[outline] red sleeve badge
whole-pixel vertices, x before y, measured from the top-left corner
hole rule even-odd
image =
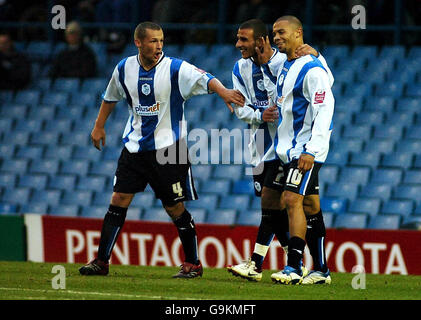
[[[314,104],[319,104],[324,102],[325,96],[325,92],[324,90],[320,90],[315,93]]]

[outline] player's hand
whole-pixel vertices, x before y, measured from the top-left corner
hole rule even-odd
[[[316,56],[317,58],[318,54],[317,50],[316,50],[309,45],[307,44],[302,44],[304,45],[300,45],[295,51],[295,54],[297,58],[302,56],[310,54]]]
[[[263,114],[262,115],[262,120],[265,122],[272,122],[272,123],[279,118],[279,114],[278,109],[276,105],[274,105],[264,110]]]
[[[245,98],[244,97],[239,90],[227,89],[226,90],[225,89],[221,95],[221,96],[224,101],[232,114],[234,111],[233,106],[232,108],[231,103],[233,103],[240,106],[243,106],[245,102]]]
[[[303,174],[312,168],[314,164],[314,156],[306,153],[302,153],[298,161],[298,167],[299,171]]]
[[[273,53],[273,50],[271,46],[270,41],[268,36],[255,40],[257,45],[255,49],[257,57],[257,61],[260,65],[262,64],[266,64],[270,59]]]
[[[91,133],[91,139],[94,146],[99,150],[101,150],[101,143],[102,141],[102,146],[105,146],[106,136],[105,130],[104,128],[94,127],[94,128]]]

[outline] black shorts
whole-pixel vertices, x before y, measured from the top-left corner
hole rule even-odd
[[[253,169],[254,190],[256,196],[260,197],[262,189],[264,186],[278,191],[282,194],[284,187],[284,167],[279,159],[275,160],[263,162]]]
[[[139,192],[143,192],[149,183],[155,194],[155,197],[161,199],[162,203],[167,206],[172,206],[179,202],[191,200],[196,200],[198,197],[194,185],[190,162],[188,157],[183,161],[179,161],[178,150],[187,150],[187,147],[179,149],[179,141],[177,143],[165,149],[175,148],[177,151],[177,159],[174,164],[167,163],[162,165],[157,159],[157,151],[148,151],[136,153],[130,153],[125,147],[122,151],[118,163],[115,175],[113,191],[121,193],[128,193],[133,194]]]
[[[285,190],[286,190],[306,196],[307,195],[319,195],[319,187],[318,174],[321,167],[322,163],[315,162],[312,168],[304,174],[300,173],[298,169],[298,158],[285,165],[284,171],[285,171]]]

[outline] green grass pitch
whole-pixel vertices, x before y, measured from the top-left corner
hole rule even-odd
[[[178,267],[156,267],[112,265],[108,276],[92,276],[88,277],[79,275],[78,270],[80,264],[41,263],[21,262],[0,262],[0,300],[7,300],[86,300],[217,300],[368,300],[421,300],[421,276],[383,275],[365,274],[366,289],[352,289],[352,280],[355,274],[343,273],[332,273],[332,285],[294,286],[288,286],[272,283],[270,279],[271,270],[264,270],[262,282],[251,282],[231,275],[224,269],[205,268],[203,277],[192,279],[174,279],[170,277],[178,271]],[[53,289],[53,278],[59,274],[51,272],[54,265],[63,265],[66,273],[65,282],[65,289]]]

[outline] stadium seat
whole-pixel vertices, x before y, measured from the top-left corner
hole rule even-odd
[[[421,204],[420,202],[417,206],[416,204],[416,207],[414,211],[413,210],[413,215],[420,216],[421,216]]]
[[[83,217],[92,218],[96,218],[103,219],[108,209],[108,205],[93,205],[89,206],[82,206],[80,213],[80,216]]]
[[[96,93],[103,92],[106,90],[108,84],[108,80],[105,78],[91,78],[89,79],[85,79],[82,84],[81,87],[81,91],[89,94],[92,95],[92,93]]]
[[[383,168],[384,167],[407,168],[411,167],[413,162],[413,155],[414,154],[410,153],[392,152],[394,153],[386,154],[382,155],[382,158],[380,164]]]
[[[374,125],[374,124],[382,122],[385,117],[384,112],[380,111],[363,111],[354,115],[354,121],[353,121],[355,125]]]
[[[261,219],[261,211],[259,210],[249,210],[245,211],[240,211],[237,220],[237,224],[239,225],[258,226],[260,225]]]
[[[63,132],[67,132],[65,133],[72,131],[73,120],[71,119],[52,119],[50,120],[46,120],[45,123],[44,127],[44,131],[53,132],[57,134]]]
[[[77,145],[81,146],[86,145],[90,145],[90,137],[88,133],[86,132],[69,132],[67,133],[63,133],[61,136],[60,140],[61,144],[72,145]]]
[[[403,92],[403,83],[395,81],[390,81],[392,82],[387,82],[380,84],[376,85],[375,94],[379,96],[389,96],[395,98],[399,98],[402,96]]]
[[[187,202],[186,205],[188,208],[203,208],[209,210],[209,214],[214,209],[215,209],[218,204],[218,195],[216,194],[200,194],[198,200],[192,201]]]
[[[33,108],[29,109],[29,113],[27,118],[34,119],[40,119],[45,120],[50,119],[54,119],[56,114],[57,107],[54,105],[39,105],[41,106],[37,106],[37,108]]]
[[[108,208],[109,203],[110,205],[111,197],[111,192],[99,192],[95,191],[93,197],[91,204],[91,205],[96,206],[105,206]],[[136,206],[137,206],[137,203],[133,200],[131,204],[131,205]],[[134,198],[135,199],[140,194],[136,194]],[[151,204],[149,205],[152,205],[152,201]]]
[[[395,214],[403,216],[407,216],[411,214],[412,214],[414,207],[414,202],[411,200],[396,200],[392,199],[383,203],[382,209],[381,209],[380,213],[383,214]]]
[[[359,185],[355,183],[350,183],[337,182],[333,183],[329,183],[326,191],[324,196],[328,197],[345,198],[351,201],[355,199],[358,193],[358,189]]]
[[[409,112],[411,115],[411,112],[417,112],[419,109],[419,98],[411,97],[404,97],[402,98],[397,100],[396,108],[396,112],[401,112],[399,113],[405,112]]]
[[[17,148],[18,147],[12,144],[7,144],[7,141],[5,144],[1,143],[0,146],[0,151],[1,157],[3,161],[7,159],[9,159],[13,157],[16,151]]]
[[[339,167],[334,165],[323,165],[319,172],[319,181],[326,182],[336,182],[338,177],[339,169]]]
[[[406,56],[405,51],[405,47],[400,45],[396,45],[390,46],[392,45],[387,45],[382,47],[379,54],[379,58],[388,58],[390,57],[398,59],[402,58]]]
[[[57,216],[62,216],[75,217],[79,216],[80,209],[79,205],[75,204],[62,204],[58,205],[55,205],[50,207],[49,212],[50,215]]]
[[[85,109],[83,106],[79,105],[70,105],[66,107],[61,107],[57,108],[57,113],[55,117],[57,119],[67,119],[80,121],[81,117],[82,119],[85,111]]]
[[[75,190],[87,190],[99,192],[105,191],[106,181],[107,183],[107,178],[103,176],[83,176],[78,178],[78,180],[76,184]]]
[[[2,202],[0,200],[0,215],[10,214],[14,214],[17,213],[18,206],[15,204],[8,203]]]
[[[325,165],[335,165],[340,166],[345,165],[348,161],[348,153],[346,152],[344,152],[332,150],[333,151],[329,152],[327,158],[325,162]]]
[[[32,194],[30,199],[30,203],[46,203],[50,205],[59,205],[62,194],[62,190],[55,190],[45,189],[43,190],[34,190]]]
[[[19,177],[18,187],[32,188],[34,189],[39,188],[37,189],[42,189],[46,188],[48,179],[48,176],[44,174],[24,174]]]
[[[55,159],[35,159],[33,160],[32,160],[30,165],[29,170],[30,173],[34,173],[45,174],[53,176],[54,175],[58,172],[59,168],[59,161]]]
[[[421,196],[420,198],[421,192],[421,184],[399,184],[398,186],[394,187],[393,197],[399,199],[407,199],[415,201],[417,205],[421,202]]]
[[[408,139],[421,139],[421,127],[420,125],[416,126],[415,125],[407,128],[406,127],[405,134],[405,138]]]
[[[355,200],[351,201],[348,207],[348,212],[359,213],[363,213],[367,214],[371,216],[373,215],[377,215],[379,213],[381,205],[381,200],[377,198],[356,198]]]
[[[189,210],[189,211],[193,218],[195,223],[205,223],[206,221],[207,211],[206,209],[194,208],[193,208]]]
[[[392,139],[396,141],[397,141],[402,138],[403,128],[401,124],[397,124],[388,126],[384,126],[383,124],[378,124],[374,126],[373,137],[373,138],[378,139]]]
[[[11,90],[0,90],[0,107],[2,104],[11,103],[13,103],[12,102],[14,98],[14,92]]]
[[[320,201],[320,205],[323,212],[341,213],[345,212],[346,211],[347,203],[347,199],[343,198],[331,197],[321,197]]]
[[[31,133],[30,139],[30,143],[32,144],[43,145],[54,145],[58,143],[60,137],[60,133],[56,132],[40,131],[42,132],[35,132]]]
[[[368,182],[370,175],[370,168],[366,167],[342,167],[340,171],[338,182],[345,182],[356,183],[362,185],[366,184]]]
[[[242,211],[247,210],[249,206],[250,199],[248,195],[224,195],[226,196],[221,196],[219,206],[219,208],[224,209],[234,209]]]
[[[18,119],[14,128],[14,130],[21,132],[23,131],[28,132],[34,132],[41,131],[41,130],[43,126],[43,120],[41,119],[29,119],[21,118],[23,119]]]
[[[52,89],[56,91],[64,92],[68,92],[70,93],[79,91],[80,81],[78,78],[57,78],[54,82]]]
[[[228,179],[209,179],[202,185],[201,192],[209,193],[226,194],[230,192],[231,190],[231,181]]]
[[[63,107],[64,107],[68,104],[69,100],[69,93],[59,92],[49,92],[45,94],[44,94],[41,100],[41,104],[52,105]]]
[[[253,195],[255,194],[254,189],[254,183],[252,177],[251,177],[248,179],[234,181],[234,183],[232,191],[233,194],[248,194]]]
[[[404,217],[403,222],[402,220],[400,228],[402,229],[406,229],[419,230],[421,229],[421,216],[411,215],[413,216]]]
[[[36,41],[30,41],[27,46],[26,49],[26,53],[31,57],[32,61],[46,61],[50,57],[52,50],[52,45],[50,42]]]
[[[379,198],[383,200],[383,201],[387,200],[391,197],[392,191],[392,186],[387,184],[381,184],[369,182],[369,183],[364,186],[363,186],[358,195],[358,197],[363,198]]]
[[[384,184],[396,185],[400,183],[402,180],[403,173],[401,168],[376,168],[372,173],[370,180],[371,183]]]
[[[63,160],[60,169],[60,173],[63,174],[73,174],[81,176],[85,176],[88,172],[90,163],[86,160]]]
[[[8,187],[12,188],[16,186],[17,182],[17,176],[15,173],[9,172],[4,172],[0,171],[0,187]]]
[[[1,197],[1,202],[5,202],[13,204],[18,204],[22,205],[28,202],[29,199],[31,194],[31,188],[21,187],[9,188],[11,187],[6,187]]]
[[[3,139],[2,138],[3,143],[5,143],[17,145],[27,145],[30,140],[30,136],[33,135],[28,132],[15,132],[11,135],[5,135]]]
[[[421,97],[421,83],[408,83],[407,89],[406,92],[406,96],[411,97]]]
[[[69,190],[73,190],[76,184],[76,175],[63,175],[57,174],[49,179],[47,188],[50,189]]]
[[[413,154],[420,153],[421,147],[421,136],[420,139],[403,140],[396,144],[396,152],[401,153],[406,153]]]
[[[70,159],[73,151],[73,146],[69,145],[48,145],[45,150],[44,157],[46,159],[51,159],[66,160]]]
[[[72,158],[75,159],[87,160],[92,161],[96,163],[101,160],[102,154],[99,150],[98,150],[92,146],[88,146],[82,145],[84,146],[75,146],[73,151]],[[108,138],[107,141],[108,143]]]
[[[26,159],[4,159],[1,163],[0,171],[5,172],[20,173],[24,173],[27,171],[28,165],[28,160]]]
[[[395,230],[399,229],[400,225],[401,217],[400,215],[379,215],[375,216],[371,216],[367,228],[370,229],[393,230]]]
[[[206,223],[213,224],[218,224],[231,225],[235,224],[236,220],[237,212],[235,209],[218,209],[210,212],[209,213],[207,217]]]
[[[46,203],[29,203],[22,205],[19,210],[20,213],[25,214],[29,213],[33,214],[33,213],[37,214],[41,214],[43,215],[48,213],[48,204]]]
[[[357,83],[353,82],[348,82],[345,88],[344,95],[345,96],[354,96],[362,99],[363,97],[367,96],[372,95],[372,84],[368,82],[363,84],[362,84],[358,82]]]
[[[168,215],[164,209],[165,208],[151,208],[149,209],[144,211],[143,215],[142,215],[141,219],[146,221],[165,222],[172,222],[171,218]]]
[[[415,159],[413,164],[413,168],[417,169],[421,169],[421,156],[420,154],[416,154],[418,155],[415,155]]]
[[[350,159],[348,163],[349,165],[356,166],[365,166],[369,167],[373,169],[377,167],[380,161],[380,154],[375,153],[371,152],[364,152],[356,153],[358,152],[353,152],[351,153],[350,154]]]
[[[363,150],[365,152],[370,152],[379,154],[380,153],[389,153],[393,152],[395,147],[395,143],[394,139],[380,138],[374,138],[365,142]]]
[[[28,106],[24,104],[3,104],[0,108],[0,119],[6,119],[4,118],[11,119],[20,119],[26,116],[26,115],[28,111]]]
[[[234,180],[238,180],[242,178],[244,169],[243,166],[239,165],[219,165],[215,167],[212,177],[215,178],[226,178]]]
[[[420,184],[421,182],[421,170],[406,170],[404,174],[404,177],[402,182],[405,184]]]
[[[336,215],[334,226],[336,228],[357,229],[362,229],[366,228],[367,221],[367,217],[365,214],[351,213],[344,213],[346,214]]]
[[[143,209],[138,207],[132,206],[131,205],[128,209],[126,216],[126,220],[136,220],[134,221],[140,220],[140,219],[142,215]],[[107,211],[104,211],[103,215],[105,215],[105,212]]]
[[[78,205],[82,206],[91,205],[91,203],[93,196],[93,191],[85,190],[78,190],[74,191],[66,190],[64,192],[61,200],[61,204],[74,205]]]
[[[106,146],[102,149],[101,154],[102,152],[102,159],[103,161],[112,160],[117,161],[121,153],[122,149],[122,147],[120,146],[116,146],[114,147],[110,146]]]
[[[117,165],[116,161],[112,160],[103,160],[92,163],[92,164],[89,169],[89,174],[94,175],[102,175],[106,176],[113,177],[116,169]]]
[[[15,104],[22,104],[34,106],[38,105],[40,101],[41,93],[39,90],[23,90],[17,92],[14,101]]]
[[[414,122],[414,117],[415,119],[413,112],[406,112],[394,111],[396,112],[391,112],[386,115],[386,119],[383,124],[388,126],[391,125],[398,123],[404,127],[408,127],[412,125]]]
[[[364,60],[365,59],[373,59],[373,57],[377,57],[378,50],[376,46],[370,45],[356,45],[350,54],[350,58],[352,59],[356,59],[360,61]]]
[[[342,138],[350,138],[367,140],[370,138],[371,134],[371,126],[369,125],[361,125],[349,124],[345,126],[342,134]]]
[[[334,142],[332,147],[329,151],[344,152],[359,152],[362,150],[364,142],[362,139],[352,138],[343,138],[338,141]]]
[[[27,146],[20,145],[17,149],[15,156],[16,158],[29,159],[41,159],[44,151],[44,146],[40,146],[26,145]]]
[[[92,92],[91,93],[85,92],[75,92],[71,94],[70,99],[70,105],[74,105],[79,107],[82,108],[88,108],[83,111],[93,110],[94,114],[98,113],[99,109],[98,98],[96,94]]]
[[[336,215],[334,213],[330,212],[323,212],[323,221],[324,219],[325,228],[332,228],[334,223],[334,219]]]

